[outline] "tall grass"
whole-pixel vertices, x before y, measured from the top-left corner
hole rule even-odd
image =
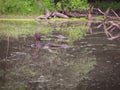
[[[19,36],[23,35],[27,36],[25,35],[32,36],[32,38],[35,32],[39,32],[43,35],[49,34],[51,35],[54,31],[67,37],[68,37],[69,44],[71,44],[72,45],[74,41],[75,41],[82,38],[85,34],[88,28],[88,27],[83,24],[70,24],[70,26],[68,22],[68,25],[66,22],[65,24],[61,26],[61,23],[60,25],[58,24],[54,26],[55,25],[39,25],[32,21],[25,21],[21,20],[23,21],[13,20],[14,21],[10,20],[11,21],[7,20],[0,20],[0,35],[3,35],[13,37],[17,39],[18,37],[19,39]]]
[[[1,19],[0,23],[0,27],[1,25],[0,30],[0,35],[4,35],[3,34],[6,36],[15,37],[13,38],[18,38],[19,36],[24,34],[25,35],[33,35],[36,29],[37,24],[32,21],[5,21],[7,20],[3,21]]]

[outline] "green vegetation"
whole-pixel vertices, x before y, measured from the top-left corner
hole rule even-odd
[[[65,30],[63,31],[66,32],[68,35],[70,45],[71,43],[72,45],[74,41],[77,40],[81,39],[85,34],[87,30],[87,26],[83,25],[78,26],[74,25],[73,25],[69,27]]]
[[[32,21],[33,20],[29,21],[31,20],[25,21],[27,20],[21,20],[20,18],[20,22],[17,18],[17,20],[1,20],[0,23],[0,35],[3,35],[12,37],[17,38],[21,35],[28,35],[33,37],[33,35],[36,31],[41,33],[42,34],[51,34],[54,30],[58,30],[56,31],[61,32],[61,34],[66,36],[67,37],[68,37],[70,45],[71,43],[72,45],[74,41],[82,38],[85,34],[87,30],[87,26],[86,26],[83,24],[77,24],[77,22],[74,24],[67,22],[63,24],[65,25],[61,26],[61,24],[51,25],[50,24],[46,25],[39,25]],[[70,24],[69,26],[67,25]]]
[[[17,90],[26,90],[26,89],[25,85],[19,85],[21,86],[17,87]]]
[[[8,15],[14,14],[25,15],[30,15],[39,14],[43,13],[43,8],[39,7],[39,3],[36,3],[35,0],[0,0],[0,14],[3,15],[1,14]],[[87,2],[87,0],[71,0],[68,2],[67,0],[63,0],[64,2],[64,4],[67,10],[72,10],[70,9],[79,10],[83,10],[88,9],[89,5]],[[48,10],[53,11],[55,10],[54,7],[54,0],[37,0],[38,2],[41,1],[40,2],[43,6],[45,8],[50,9]],[[57,5],[57,9],[60,10],[61,10],[61,2],[58,2]]]
[[[25,76],[35,78],[36,74],[36,72],[29,67],[28,66],[24,66],[20,68],[21,71]]]
[[[7,14],[5,15],[11,14],[15,14],[28,15],[29,14],[30,15],[31,14],[42,13],[42,9],[41,11],[40,9],[36,3],[35,4],[35,0],[0,0],[0,14]]]
[[[0,0],[0,15],[34,15],[41,14],[43,13],[45,8],[51,11],[54,11],[55,9],[55,4],[54,0]],[[56,3],[56,8],[59,12],[60,11],[62,10],[61,6],[64,5],[64,6],[67,11],[74,10],[80,11],[81,10],[85,10],[89,8],[91,6],[92,6],[105,10],[109,7],[113,9],[119,9],[120,7],[120,2],[113,1],[111,0],[101,1],[97,0],[93,3],[88,3],[88,0],[58,0],[57,5]],[[42,4],[42,6],[39,5]]]
[[[63,0],[64,4],[65,8],[69,11],[70,10],[87,10],[89,7],[89,3],[88,5],[87,0]],[[57,5],[58,8],[56,9],[61,10],[61,4],[60,1]],[[61,0],[61,1],[62,1],[62,0]]]
[[[112,1],[108,0],[110,1],[103,1],[101,2],[97,1],[91,5],[93,5],[93,6],[101,9],[102,10],[108,10],[106,9],[110,8],[115,10],[120,9],[120,2]]]
[[[17,21],[12,20],[6,21],[7,20],[2,21],[1,19],[0,24],[1,27],[0,28],[0,33],[1,35],[5,34],[7,36],[18,38],[20,34],[21,35],[24,34],[29,35],[33,35],[34,31],[35,32],[37,24],[35,22],[31,21],[19,21],[15,20]]]

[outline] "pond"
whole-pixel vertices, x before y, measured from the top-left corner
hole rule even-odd
[[[96,26],[100,23],[92,23],[92,25],[92,35],[88,29],[90,28],[85,21],[63,21],[59,23],[55,22],[56,21],[48,23],[49,24],[43,23],[38,24],[33,21],[9,21],[1,20],[0,23],[0,89],[3,90],[119,90],[120,86],[120,69],[119,71],[120,65],[120,38],[111,41],[107,39],[102,27],[98,29],[94,28]],[[40,41],[35,40],[34,38],[35,32],[41,36]]]

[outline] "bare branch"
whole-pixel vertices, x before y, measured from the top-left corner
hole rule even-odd
[[[114,26],[120,29],[120,25],[112,21],[109,21],[110,25],[111,23],[113,27]]]
[[[120,37],[120,34],[113,36],[107,39],[109,40],[113,40]]]
[[[104,12],[98,8],[98,11],[102,14],[104,15]]]
[[[100,28],[103,24],[101,24],[96,27],[96,28]]]
[[[113,37],[113,35],[109,32],[105,30],[105,35],[106,33],[107,37]]]
[[[117,18],[120,18],[116,12],[112,9],[111,9],[114,14],[115,14]]]
[[[116,27],[114,27],[110,29],[111,32],[116,29],[114,28]]]
[[[110,27],[106,28],[106,32],[107,31],[113,27],[112,24]]]
[[[104,15],[104,12],[98,8],[92,8],[93,10],[97,10],[102,14]]]

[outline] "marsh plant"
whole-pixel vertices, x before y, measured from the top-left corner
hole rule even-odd
[[[68,37],[69,43],[69,44],[73,44],[75,42],[73,41],[79,40],[83,38],[83,35],[84,37],[88,29],[88,26],[85,25],[85,23],[79,24],[79,22],[76,24],[67,24],[67,23],[62,26],[56,26],[56,30],[62,32],[63,34],[64,35]]]
[[[7,21],[1,20],[0,23],[0,27],[1,25],[0,30],[0,34],[4,34],[4,35],[12,37],[17,38],[21,35],[33,35],[33,34],[35,31],[37,24],[35,22],[31,21]]]
[[[86,24],[79,24],[79,23],[75,25],[75,24],[73,25],[68,23],[52,25],[48,24],[49,25],[39,25],[32,21],[7,21],[1,20],[0,23],[0,34],[4,34],[4,35],[12,37],[17,38],[22,35],[25,36],[27,35],[33,37],[33,34],[36,32],[38,32],[43,35],[50,35],[54,33],[52,32],[58,32],[55,34],[60,34],[66,36],[68,39],[70,44],[73,44],[74,41],[82,38],[85,34],[88,28],[88,27],[84,25]]]

